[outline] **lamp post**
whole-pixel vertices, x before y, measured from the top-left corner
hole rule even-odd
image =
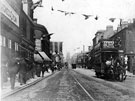
[[[37,7],[43,7],[42,2],[42,0],[37,1],[36,3],[30,2],[28,2],[24,0],[22,0],[22,3],[25,4],[32,4],[31,9],[33,10]]]

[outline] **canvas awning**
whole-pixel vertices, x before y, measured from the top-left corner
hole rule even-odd
[[[34,54],[34,60],[37,62],[50,61],[52,60],[47,56],[45,52],[38,52],[38,54]],[[40,57],[40,55],[41,55],[41,56]],[[43,59],[42,60],[42,58],[43,58]]]

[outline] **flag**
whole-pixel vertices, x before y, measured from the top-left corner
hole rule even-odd
[[[109,20],[112,22],[114,22],[115,18],[110,18]]]
[[[97,17],[96,15],[95,20],[98,20],[98,16]]]
[[[66,11],[58,10],[57,11],[64,13]]]
[[[38,1],[32,5],[31,9],[33,9],[33,10],[37,7],[43,7],[42,4],[42,0],[40,0]]]
[[[51,10],[54,11],[53,7],[51,7]]]
[[[70,13],[65,11],[65,16],[68,14]]]
[[[93,15],[91,15],[81,14],[85,17],[85,21],[86,20],[91,16]]]
[[[70,12],[70,14],[76,14],[74,12]]]

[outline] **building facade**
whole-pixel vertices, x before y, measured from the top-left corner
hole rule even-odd
[[[135,72],[135,20],[134,23],[130,24],[126,27],[119,31],[114,35],[111,37],[109,38],[116,41],[117,41],[117,47],[119,51],[120,56],[127,56],[128,58],[128,71],[133,72]]]
[[[101,38],[106,39],[110,39],[115,41],[115,47],[117,47],[119,51],[119,55],[120,57],[124,57],[127,56],[128,58],[128,71],[133,72],[135,75],[135,19],[133,23],[128,23],[130,24],[125,23],[120,26],[118,26],[118,28],[117,32],[112,30],[114,29],[110,26],[107,27],[106,31],[102,30],[104,31],[97,31],[97,33],[96,33],[94,38],[93,39],[93,47],[95,47],[98,42]]]
[[[1,60],[4,61],[8,61],[6,60],[11,59],[14,57],[16,58],[21,57],[25,58],[29,60],[33,61],[33,55],[35,47],[34,38],[34,24],[32,19],[33,15],[33,10],[30,8],[32,4],[33,3],[27,4],[27,15],[26,12],[24,10],[24,5],[22,2],[22,0],[2,0],[0,1],[1,7],[0,5],[1,9],[0,15],[1,13],[1,58],[2,56]],[[28,0],[28,2],[32,2],[32,0]]]
[[[35,45],[35,49],[38,55],[35,54],[36,62],[39,61],[37,62],[50,61],[51,60],[50,47],[50,35],[52,34],[49,34],[46,28],[44,28],[46,27],[40,24],[37,24],[37,19],[34,19],[34,31]],[[40,54],[40,58],[39,56]]]

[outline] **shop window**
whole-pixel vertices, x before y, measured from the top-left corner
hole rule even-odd
[[[6,47],[6,37],[3,37],[3,46]]]
[[[0,45],[6,47],[6,38],[5,37],[0,35]]]
[[[8,48],[12,49],[10,48],[12,48],[12,43],[10,39],[8,39]]]
[[[15,51],[18,51],[18,43],[15,42]]]
[[[12,49],[15,50],[15,42],[13,41],[12,40],[11,45]]]

